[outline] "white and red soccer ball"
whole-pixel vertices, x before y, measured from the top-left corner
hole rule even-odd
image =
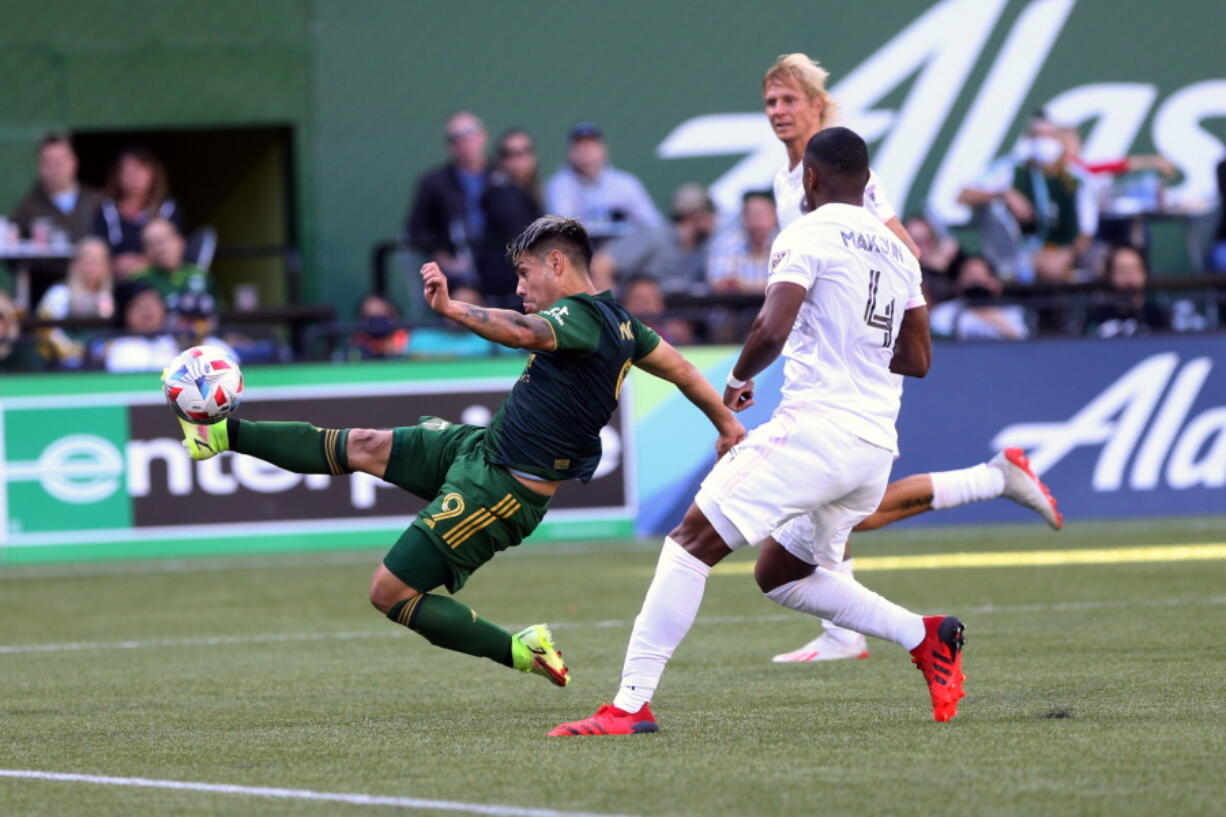
[[[179,417],[193,423],[210,424],[224,420],[236,410],[240,402],[243,389],[243,377],[237,362],[229,352],[214,346],[196,346],[183,351],[164,370],[162,378],[163,391],[170,406]]]

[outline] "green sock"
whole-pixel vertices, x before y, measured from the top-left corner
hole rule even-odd
[[[230,449],[236,452],[251,455],[293,472],[304,474],[320,473],[337,475],[351,473],[345,452],[349,429],[321,429],[305,422],[258,422],[231,418],[226,422]]]
[[[387,613],[388,618],[422,635],[433,645],[470,655],[488,658],[509,667],[521,668],[521,661],[531,665],[531,659],[522,643],[518,645],[525,655],[516,660],[514,646],[518,643],[509,632],[477,615],[471,608],[449,597],[427,594],[423,594],[395,604]]]

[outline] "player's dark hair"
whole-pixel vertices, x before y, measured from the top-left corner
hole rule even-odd
[[[507,245],[507,257],[513,264],[517,257],[525,253],[531,253],[539,257],[551,250],[557,249],[562,252],[578,267],[585,272],[589,269],[593,254],[590,238],[581,223],[576,220],[553,215],[548,215],[537,219]]]
[[[821,130],[810,139],[805,149],[805,160],[810,164],[824,168],[828,172],[852,180],[863,176],[867,179],[868,167],[868,152],[866,144],[860,136],[850,129],[843,127],[832,127]]]

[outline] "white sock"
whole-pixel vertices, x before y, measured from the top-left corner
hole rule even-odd
[[[849,645],[862,639],[862,634],[840,626],[826,619],[822,619],[823,632],[836,640]],[[828,566],[828,569],[841,575],[854,579],[854,559],[846,559]]]
[[[777,587],[765,595],[785,607],[829,619],[839,626],[897,643],[909,651],[919,645],[925,637],[923,618],[882,597],[854,580],[819,566],[809,577]]]
[[[634,625],[623,667],[621,687],[613,702],[615,706],[626,712],[636,712],[651,700],[667,662],[694,622],[711,568],[689,553],[671,538],[666,538],[657,565],[654,577]]]
[[[956,470],[930,473],[933,487],[933,497],[932,506],[934,510],[946,509],[976,501],[991,499],[1001,496],[1004,490],[1004,475],[1000,470],[982,463],[973,467]]]

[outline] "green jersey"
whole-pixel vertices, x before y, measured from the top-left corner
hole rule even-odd
[[[523,373],[493,418],[485,439],[486,459],[492,464],[551,480],[578,479],[589,482],[601,458],[600,431],[608,422],[617,404],[624,378],[632,364],[652,352],[661,341],[658,335],[631,315],[606,291],[594,296],[581,293],[564,298],[537,314],[553,328],[557,349],[531,354]]]

